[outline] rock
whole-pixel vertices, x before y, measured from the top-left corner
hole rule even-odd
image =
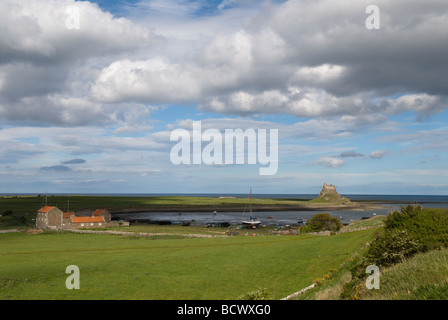
[[[43,233],[43,230],[41,229],[30,229],[25,233],[30,234],[38,234]]]
[[[335,186],[331,184],[324,183],[318,198],[322,199],[329,202],[350,202],[350,200],[341,196],[337,191]]]

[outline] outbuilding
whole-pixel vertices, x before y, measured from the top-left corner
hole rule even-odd
[[[95,228],[100,227],[115,226],[119,225],[118,221],[112,221],[110,212],[104,209],[98,209],[91,214],[91,216],[78,216],[73,212],[63,212],[55,206],[46,206],[38,210],[36,221],[36,227],[40,229],[60,229],[83,228]]]

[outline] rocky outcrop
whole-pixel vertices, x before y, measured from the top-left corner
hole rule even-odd
[[[330,202],[349,202],[349,199],[342,197],[337,191],[335,186],[331,184],[324,183],[318,198],[319,199]]]

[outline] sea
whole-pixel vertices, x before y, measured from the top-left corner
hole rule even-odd
[[[354,210],[321,211],[339,219],[344,224],[378,215],[386,215],[390,212],[401,209],[399,208],[408,204],[418,204],[427,208],[448,208],[448,196],[439,195],[354,195],[342,195],[354,201],[376,202],[380,208],[373,210],[352,211]],[[122,214],[116,215],[120,219],[148,223],[164,223],[179,224],[188,223],[191,225],[202,225],[223,223],[236,224],[240,224],[242,220],[248,218],[248,212],[231,212],[221,211],[217,207],[215,213],[211,208],[210,212],[146,212]],[[252,217],[260,220],[262,225],[271,226],[298,225],[298,218],[303,219],[304,223],[319,211],[258,211],[252,213]],[[108,194],[110,196],[184,196],[207,197],[225,197],[248,198],[248,194],[216,194],[212,193],[192,194]],[[317,194],[254,194],[253,198],[286,199],[313,199],[317,197]]]

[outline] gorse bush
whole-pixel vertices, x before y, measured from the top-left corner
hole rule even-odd
[[[417,205],[409,205],[401,208],[401,211],[396,211],[388,215],[388,216],[385,222],[385,228],[386,232],[399,229],[402,230],[406,230],[408,234],[421,244],[421,250],[425,251],[441,247],[448,247],[448,209],[424,208]]]
[[[238,297],[238,300],[269,300],[269,296],[266,288],[259,288],[259,289],[249,292],[246,293]]]
[[[345,299],[359,299],[364,293],[362,284],[365,283],[366,276],[366,267],[373,264],[379,267],[388,267],[403,262],[419,253],[442,247],[448,247],[448,209],[440,209],[426,208],[416,205],[409,205],[401,208],[401,210],[392,212],[386,217],[384,229],[377,234],[374,240],[370,242],[366,253],[356,262],[351,270],[352,280],[344,285],[340,298]],[[429,289],[436,293],[428,297],[436,298],[445,293],[448,286],[444,284],[436,288],[429,288],[423,287],[419,290],[426,294]]]
[[[412,219],[419,215],[423,210],[422,206],[418,205],[409,205],[407,206],[403,206],[402,205],[401,210],[390,213],[388,215],[385,222],[385,229],[388,230],[396,229],[402,227],[405,221]]]
[[[416,240],[405,230],[392,230],[385,233],[384,235],[377,238],[371,243],[366,257],[368,263],[380,266],[386,266],[401,262],[406,258],[411,256],[418,252],[421,248],[421,244]]]
[[[384,234],[378,237],[371,243],[367,256],[369,262],[380,265],[389,265],[397,263],[419,252],[424,252],[436,248],[448,246],[448,210],[444,209],[438,209],[424,208],[418,205],[410,205],[402,207],[400,211],[396,211],[389,214],[385,222],[385,230]]]

